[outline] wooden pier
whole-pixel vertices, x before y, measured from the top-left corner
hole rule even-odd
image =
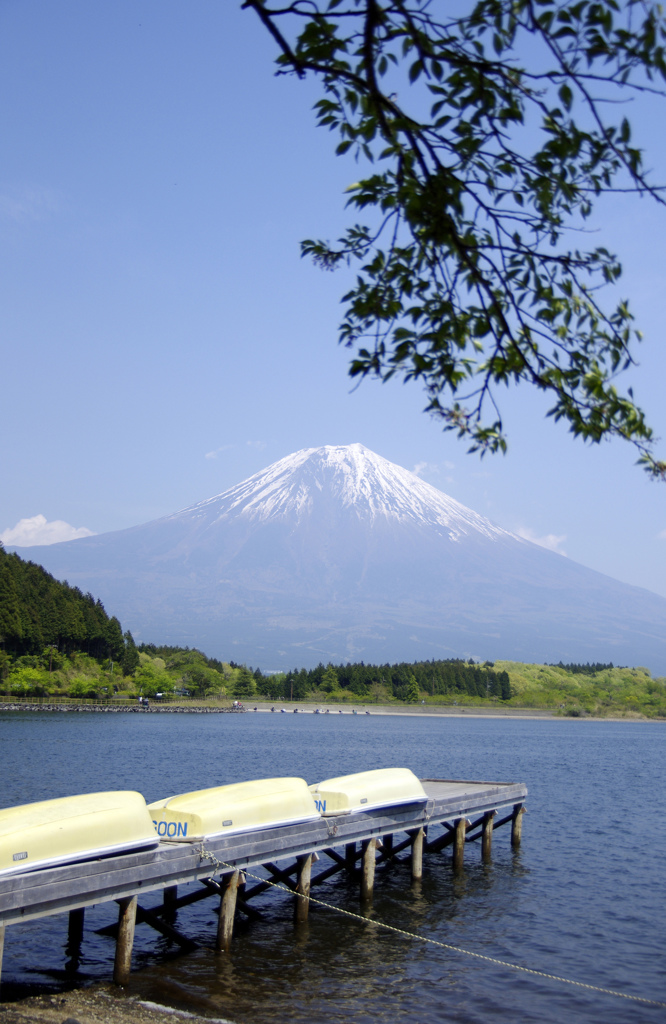
[[[527,789],[524,784],[422,779],[428,803],[324,818],[315,821],[194,842],[161,842],[156,849],[107,857],[71,865],[0,877],[0,970],[8,926],[61,913],[69,913],[69,947],[82,941],[85,907],[115,900],[119,908],[118,924],[107,929],[117,937],[113,978],[121,986],[129,982],[135,925],[145,923],[187,950],[198,945],[173,926],[175,910],[216,895],[219,901],[219,919],[215,944],[219,951],[230,950],[236,913],[240,912],[254,919],[262,916],[250,902],[277,882],[295,893],[294,919],[297,924],[307,920],[310,890],[342,870],[359,876],[360,900],[367,905],[372,899],[376,865],[397,861],[402,851],[411,862],[411,878],[422,878],[424,855],[439,854],[451,846],[453,870],[463,871],[466,846],[479,839],[483,861],[491,859],[493,832],[510,823],[512,847],[520,845],[522,820]],[[138,903],[142,894],[163,889],[162,906],[148,909]],[[268,877],[249,886],[243,871],[261,868]],[[179,896],[178,886],[198,881],[200,888]]]

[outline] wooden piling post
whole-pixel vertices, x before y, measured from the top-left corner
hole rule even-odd
[[[113,979],[115,984],[122,986],[128,986],[131,970],[131,960],[135,929],[137,906],[137,897],[134,896],[118,900],[119,908],[118,933],[117,935]]]
[[[424,839],[424,829],[421,828],[411,833],[411,874],[412,880],[420,880],[422,877],[422,866]]]
[[[369,839],[362,842],[362,867],[361,890],[361,901],[365,903],[372,900],[374,884],[376,839]]]
[[[462,871],[464,864],[464,858],[465,838],[467,826],[467,819],[463,817],[457,820],[455,824],[455,833],[453,857],[453,867],[455,871]]]
[[[312,854],[297,857],[298,869],[296,891],[296,897],[294,911],[294,920],[297,925],[307,921],[309,908],[309,898],[311,879],[311,869],[313,858]]]
[[[346,844],[345,849],[346,871],[351,872],[355,871],[356,861],[356,842]]]
[[[383,842],[385,859],[388,861],[393,859],[393,855],[394,835],[390,833],[383,836]]]
[[[523,804],[515,804],[513,810],[511,836],[511,844],[514,849],[516,849],[520,847],[522,835],[522,817],[525,812],[525,808]]]
[[[492,852],[493,823],[496,812],[494,810],[488,812],[484,815],[482,827],[482,862],[488,862],[491,860]]]
[[[79,948],[83,938],[85,911],[84,907],[69,911],[68,919],[68,945],[72,948]]]
[[[226,878],[223,892],[221,897],[216,944],[217,951],[229,952],[231,947],[238,891],[240,880],[240,872],[236,870]]]
[[[172,886],[166,886],[163,891],[163,903],[164,907],[169,907],[177,901],[178,895],[178,888],[177,884]]]
[[[0,980],[1,982],[2,970],[2,965],[4,944],[5,932],[5,925],[0,924]]]

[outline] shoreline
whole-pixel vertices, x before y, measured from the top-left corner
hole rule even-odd
[[[180,1021],[187,1021],[191,1024],[236,1024],[226,1018],[202,1017],[196,1014],[129,996],[123,991],[106,984],[97,984],[90,987],[74,988],[66,992],[28,996],[13,1002],[0,1002],[0,1024],[61,1024],[68,1019],[80,1024],[175,1024]]]
[[[182,706],[157,703],[153,706],[101,704],[89,704],[72,702],[64,703],[21,703],[9,701],[0,701],[0,711],[37,711],[71,713],[89,712],[107,714],[118,714],[122,713],[139,714],[153,714],[157,713],[176,714],[180,713],[191,714],[237,714],[244,713],[244,709],[229,707]]]
[[[559,713],[548,708],[525,708],[436,705],[423,705],[396,707],[385,705],[347,704],[342,707],[337,704],[304,704],[292,706],[290,701],[284,705],[273,705],[276,714],[285,713],[314,714],[317,709],[319,713],[397,717],[456,718],[473,718],[519,720],[626,722],[647,722],[664,723],[666,718],[649,718],[633,711],[630,715],[600,715],[586,714],[574,716]],[[271,702],[259,701],[255,704],[241,708],[222,706],[163,704],[156,702],[150,706],[76,703],[24,703],[0,700],[0,712],[100,713],[105,714],[224,714],[271,713]]]
[[[337,705],[320,704],[316,707],[332,714],[352,714],[356,710],[357,715],[365,715],[382,716],[439,718],[443,717],[523,720],[578,721],[649,722],[665,722],[664,718],[651,719],[634,712],[631,717],[619,716],[602,716],[589,714],[578,716],[569,716],[544,708],[493,708],[469,706],[455,707],[448,705],[440,707],[431,705],[395,708],[387,705],[346,705],[344,709]],[[308,706],[297,708],[298,713],[314,714],[314,708]],[[257,702],[257,712],[270,713],[270,708],[264,703],[264,707]],[[293,713],[294,709],[290,707],[285,707],[285,713]],[[244,709],[250,713],[254,712],[255,705]],[[276,706],[276,714],[282,710]]]

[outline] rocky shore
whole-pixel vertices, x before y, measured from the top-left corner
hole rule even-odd
[[[192,707],[155,704],[147,707],[142,705],[123,705],[43,703],[14,703],[6,701],[0,703],[0,712],[7,711],[17,711],[74,712],[115,714],[117,713],[154,714],[198,714],[245,713],[246,708],[220,707],[204,707],[198,706]]]
[[[113,989],[109,986],[96,986],[90,989],[74,990],[63,994],[34,996],[17,1002],[0,1004],[0,1024],[178,1024],[182,1021],[188,1024],[234,1024],[223,1018],[203,1018],[193,1014],[129,997],[121,991]]]

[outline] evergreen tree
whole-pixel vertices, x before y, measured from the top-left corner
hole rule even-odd
[[[125,642],[119,620],[114,616],[107,622],[104,637],[108,656],[115,661],[121,661],[125,653]]]
[[[262,685],[262,693],[269,701],[278,701],[283,695],[283,681],[281,676],[265,677],[264,675]]]
[[[322,676],[320,686],[323,691],[329,693],[338,689],[338,676],[336,671],[332,664],[329,663]]]
[[[293,685],[293,696],[295,700],[302,700],[306,698],[312,687],[306,670],[301,670],[294,674]]]
[[[417,681],[415,676],[412,674],[409,679],[406,697],[406,701],[411,702],[417,702],[421,699]]]
[[[128,676],[133,674],[139,665],[139,653],[135,645],[132,635],[130,631],[126,631],[124,635],[124,649],[121,658],[121,665],[124,676]]]
[[[246,666],[241,666],[238,670],[238,676],[234,686],[234,693],[236,697],[242,697],[249,698],[255,694],[255,681],[252,673]]]

